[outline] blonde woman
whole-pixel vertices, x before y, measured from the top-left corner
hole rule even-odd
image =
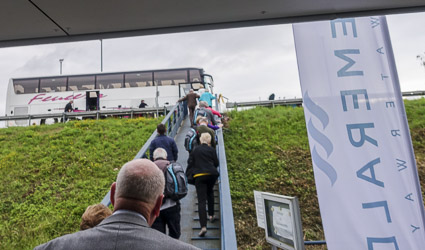
[[[102,204],[97,204],[89,206],[88,206],[86,210],[82,216],[82,219],[80,225],[80,230],[84,230],[92,228],[99,224],[101,222],[106,218],[113,214],[112,213],[112,212],[109,208]]]

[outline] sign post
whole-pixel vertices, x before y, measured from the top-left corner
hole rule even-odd
[[[263,192],[254,191],[256,207],[258,226],[265,229],[266,237],[266,241],[272,245],[272,249],[277,249],[277,247],[287,250],[305,250],[304,245],[303,234],[300,211],[297,197],[292,197]]]

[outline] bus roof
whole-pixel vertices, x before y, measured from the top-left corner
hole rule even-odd
[[[80,74],[67,74],[57,75],[37,76],[30,77],[16,78],[11,78],[11,80],[22,80],[38,78],[55,78],[59,77],[78,76],[82,76],[103,75],[115,74],[128,73],[133,73],[154,72],[174,71],[183,70],[199,70],[201,73],[201,75],[205,73],[203,68],[189,67],[185,67],[187,68],[180,68],[162,69],[142,70],[123,71],[107,72],[88,73]]]

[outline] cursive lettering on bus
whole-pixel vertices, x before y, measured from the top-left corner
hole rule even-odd
[[[75,95],[70,95],[66,97],[56,96],[46,96],[46,94],[39,94],[30,99],[30,100],[28,103],[28,105],[32,103],[37,101],[46,102],[53,101],[51,102],[60,101],[66,100],[66,101],[70,100],[74,99],[72,100],[80,99],[86,97],[86,94],[78,94],[74,96]],[[99,94],[99,98],[102,98],[107,96],[108,95]]]

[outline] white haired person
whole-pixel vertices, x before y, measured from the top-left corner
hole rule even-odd
[[[193,246],[174,239],[151,228],[150,227],[160,212],[163,197],[163,193],[165,182],[163,173],[154,163],[146,159],[138,159],[126,163],[119,171],[116,182],[111,185],[111,201],[114,207],[114,211],[112,215],[103,220],[100,224],[93,228],[60,237],[39,246],[35,247],[35,250],[45,249],[80,250],[105,249],[172,249],[174,250],[199,249]]]
[[[212,107],[212,100],[217,98],[209,92],[208,88],[206,88],[204,93],[200,96],[199,101],[203,101],[207,102],[208,106]]]
[[[216,125],[217,124],[214,118],[214,116],[210,109],[208,109],[208,103],[205,101],[200,101],[199,104],[199,109],[205,111],[206,115],[207,120],[208,118],[208,123],[214,125]],[[196,116],[196,120],[199,116],[199,113],[197,118]]]
[[[160,214],[153,223],[151,227],[165,234],[166,234],[166,227],[168,227],[168,233],[171,238],[179,239],[181,232],[181,228],[180,223],[181,217],[180,213],[181,209],[179,201],[175,201],[169,198],[164,197],[162,205],[160,209]],[[167,171],[167,167],[171,163],[167,159],[167,153],[165,149],[161,148],[154,149],[153,156],[154,162],[158,167],[163,172]]]
[[[200,136],[200,145],[198,146],[190,153],[188,161],[188,168],[193,175],[194,178],[198,201],[198,208],[201,230],[198,235],[202,237],[207,233],[207,222],[206,201],[208,201],[208,213],[210,222],[214,222],[215,218],[214,215],[214,197],[213,188],[219,175],[217,168],[219,164],[218,158],[215,149],[210,146],[211,140],[211,135],[208,133],[202,133]]]

